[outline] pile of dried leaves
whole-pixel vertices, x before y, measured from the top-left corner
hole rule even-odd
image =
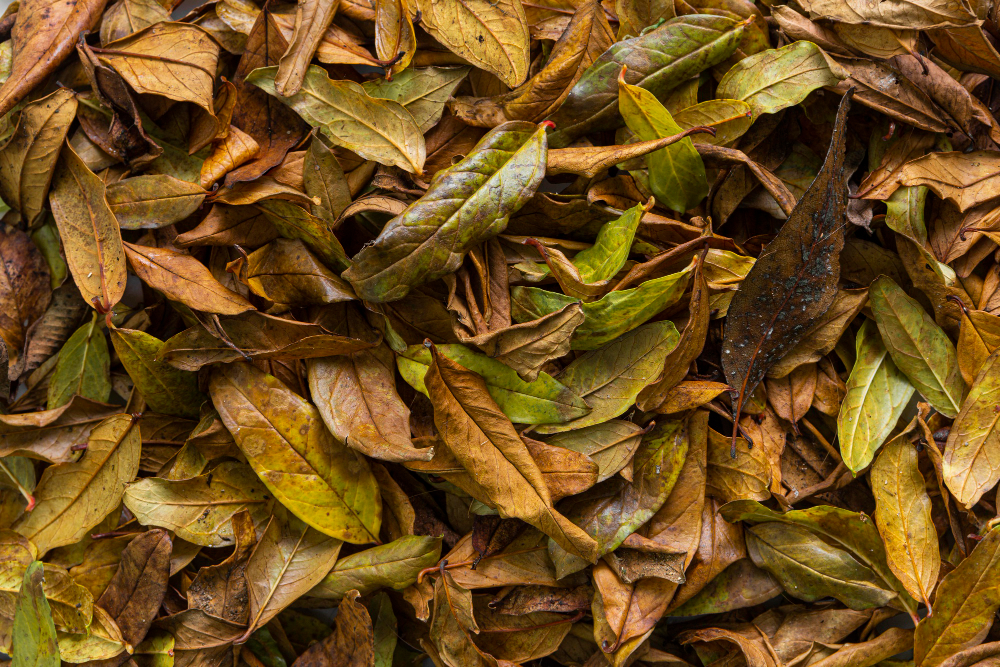
[[[185,14],[167,0],[21,0],[0,21],[0,195],[7,206],[0,237],[0,648],[19,666],[264,667],[587,665],[755,667],[988,666],[1000,661],[1000,529],[1000,122],[1000,4],[985,0],[788,0],[300,0],[298,4],[213,0]]]

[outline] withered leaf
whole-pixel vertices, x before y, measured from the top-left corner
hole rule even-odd
[[[806,322],[824,315],[836,296],[835,286],[839,276],[839,255],[844,239],[843,214],[847,201],[847,191],[843,176],[847,118],[851,96],[849,92],[840,103],[832,141],[822,168],[763,257],[755,263],[733,298],[730,317],[727,321],[722,359],[727,380],[737,393],[733,403],[734,418],[738,420],[745,402],[771,365],[802,339],[807,331]]]

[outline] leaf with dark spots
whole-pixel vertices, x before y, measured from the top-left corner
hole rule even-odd
[[[727,380],[735,394],[733,405],[734,418],[738,421],[745,402],[771,366],[808,333],[808,323],[822,316],[834,301],[840,272],[839,254],[844,242],[844,215],[848,195],[843,172],[847,130],[846,125],[851,96],[849,91],[840,103],[831,143],[822,169],[797,204],[776,238],[769,245],[742,282],[729,307],[722,352],[722,365]],[[734,428],[733,437],[734,453],[737,432]]]

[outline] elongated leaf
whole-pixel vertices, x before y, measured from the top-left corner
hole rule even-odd
[[[922,599],[930,608],[930,596],[937,582],[941,562],[931,510],[931,501],[926,491],[924,478],[918,468],[917,451],[906,434],[901,434],[888,444],[880,454],[872,469],[871,481],[876,503],[875,520],[886,547],[887,560],[892,571],[915,599]]]
[[[708,193],[708,185],[704,165],[690,138],[685,138],[679,142],[651,153],[645,158],[649,171],[649,186],[658,201],[677,212],[683,212],[698,204]],[[682,129],[652,93],[638,86],[625,83],[626,69],[619,78],[619,109],[629,129],[645,142],[678,134]]]
[[[65,405],[76,395],[98,402],[107,402],[111,393],[110,358],[105,333],[96,317],[80,328],[68,339],[60,351],[53,375],[49,381],[47,408],[51,410]]]
[[[614,128],[622,124],[618,116],[618,91],[617,80],[624,64],[627,68],[625,75],[626,83],[644,88],[658,98],[691,77],[729,57],[735,49],[743,33],[743,24],[722,16],[695,15],[670,19],[662,26],[643,35],[614,44],[589,67],[571,90],[560,108],[550,119],[557,125],[550,142],[554,148],[561,148],[572,142],[575,138],[593,130]]]
[[[944,332],[914,299],[910,298],[890,277],[880,276],[871,286],[869,293],[872,310],[884,343],[895,365],[930,404],[946,416],[955,417],[959,412],[965,388],[958,366],[956,348]]]
[[[129,484],[122,500],[142,525],[156,526],[170,530],[179,537],[192,543],[210,547],[228,546],[234,544],[235,537],[231,524],[232,516],[243,510],[248,510],[254,526],[263,526],[269,518],[272,501],[263,485],[250,467],[244,464],[230,461],[222,463],[207,474],[184,480],[175,481],[152,477]]]
[[[143,281],[162,292],[169,298],[181,302],[193,309],[225,315],[235,315],[253,309],[252,305],[238,294],[227,289],[212,276],[209,269],[189,255],[171,250],[125,243],[124,248],[132,268]]]
[[[916,664],[925,667],[935,667],[960,651],[980,643],[992,625],[993,617],[1000,606],[1000,561],[997,556],[1000,545],[1000,531],[991,530],[963,561],[941,581],[935,598],[934,613],[918,622],[914,640],[914,659]]]
[[[529,58],[529,39],[528,26],[523,7],[517,0],[501,0],[495,3],[479,0],[471,2],[460,2],[456,0],[416,0],[415,7],[422,17],[421,25],[433,37],[450,50],[470,62],[494,74],[509,86],[515,87],[523,82],[528,72]]]
[[[93,429],[89,437],[86,451],[79,462],[57,464],[46,469],[35,491],[38,504],[33,511],[14,525],[13,529],[31,540],[42,554],[53,548],[77,542],[119,505],[127,483],[135,477],[139,467],[140,439],[134,416],[121,414],[106,419]]]
[[[821,170],[804,194],[776,238],[768,246],[768,252],[755,263],[741,284],[731,303],[723,342],[722,363],[728,384],[739,392],[732,407],[737,422],[744,403],[772,364],[800,341],[807,331],[802,322],[822,316],[835,300],[840,270],[839,254],[844,243],[843,218],[847,203],[847,191],[843,175],[847,117],[851,94],[846,94],[840,103],[831,144]]]
[[[118,224],[106,201],[104,183],[91,172],[68,144],[62,148],[60,159],[63,169],[57,170],[48,199],[66,251],[66,259],[73,277],[85,301],[89,304],[99,303],[107,310],[121,299],[125,289],[126,273],[125,256]]]
[[[137,330],[113,328],[111,332],[112,343],[120,360],[146,402],[153,410],[166,414],[188,417],[196,417],[204,398],[198,388],[196,374],[179,370],[156,358],[163,346],[163,342],[147,333]]]
[[[363,299],[381,302],[403,299],[413,287],[432,281],[456,270],[469,250],[503,231],[510,215],[517,211],[534,193],[545,174],[547,146],[545,128],[522,122],[511,122],[495,129],[485,136],[465,159],[438,174],[424,196],[386,224],[377,239],[354,257],[354,264],[343,274]]]
[[[16,606],[13,625],[13,664],[19,667],[57,667],[61,664],[55,628],[47,599],[42,590],[43,572],[43,563],[34,560],[24,572],[23,582]]]
[[[596,301],[581,304],[585,320],[574,330],[570,348],[577,350],[595,350],[634,329],[677,302],[682,297],[691,277],[691,270],[683,271],[649,280],[632,289],[613,291]],[[557,311],[575,302],[575,299],[559,293],[532,287],[514,286],[511,291],[512,317],[517,322],[531,321]]]
[[[0,195],[11,208],[20,211],[29,224],[33,224],[41,213],[63,141],[75,116],[78,104],[74,95],[67,89],[60,89],[48,96],[25,106],[12,136],[0,149]]]
[[[106,3],[101,0],[92,0],[82,3],[64,4],[54,3],[49,0],[26,0],[25,4],[19,6],[18,17],[11,32],[14,56],[8,75],[0,88],[0,114],[6,114],[51,73],[73,52],[79,34],[96,26]]]
[[[435,424],[445,445],[460,463],[473,477],[485,496],[484,500],[509,517],[519,518],[543,531],[569,552],[592,562],[596,559],[597,544],[582,530],[554,509],[550,495],[537,464],[507,418],[488,394],[486,384],[481,377],[439,353],[431,347],[432,361],[424,379],[434,410]]]
[[[311,125],[319,128],[336,145],[352,150],[363,157],[420,174],[426,157],[424,139],[412,116],[397,102],[370,97],[360,85],[347,80],[331,80],[323,68],[313,65],[306,72],[302,90],[288,97],[278,97]],[[276,67],[263,67],[250,73],[246,80],[272,95],[276,95],[275,84]]]
[[[135,176],[107,186],[106,197],[109,205],[122,229],[137,229],[162,227],[182,221],[197,210],[204,200],[207,194],[199,185],[186,182],[168,175],[151,175]]]
[[[341,541],[318,532],[278,507],[247,563],[246,572],[250,602],[250,624],[241,638],[242,642],[297,598],[315,586],[334,565],[341,546]]]
[[[783,47],[760,52],[742,60],[727,72],[717,88],[717,97],[744,101],[749,105],[754,119],[765,113],[774,113],[802,102],[812,91],[825,86],[834,86],[849,76],[848,72],[823,52],[821,48],[809,41],[798,41]]]
[[[376,541],[381,522],[382,506],[377,484],[365,459],[333,438],[314,407],[295,394],[279,380],[244,362],[240,362],[219,368],[211,378],[209,388],[212,399],[223,421],[257,475],[280,502],[309,525],[332,537],[355,543]]]
[[[906,3],[893,3],[885,6],[873,5],[857,0],[805,0],[801,5],[809,14],[847,23],[873,25],[894,28],[924,29],[934,27],[963,26],[971,23],[976,19],[966,4],[957,0],[935,0]]]
[[[481,376],[486,383],[487,391],[507,417],[515,423],[532,424],[561,423],[584,416],[590,412],[587,402],[575,392],[545,373],[539,373],[537,379],[529,383],[524,381],[508,366],[460,345],[440,345],[437,352]],[[409,347],[396,357],[397,366],[403,378],[421,393],[428,394],[424,379],[431,362],[430,352],[420,344]]]
[[[679,336],[672,322],[665,321],[645,325],[623,335],[602,347],[586,353],[575,360],[559,374],[558,379],[592,408],[590,413],[564,424],[540,426],[537,430],[541,433],[556,433],[598,424],[623,414],[634,402],[640,391],[657,379],[667,355],[677,344]]]
[[[336,600],[343,598],[352,589],[367,594],[380,588],[389,587],[400,590],[414,583],[420,571],[435,564],[439,559],[441,551],[441,538],[416,535],[407,535],[387,544],[370,548],[340,559],[333,568],[309,594],[318,597]]]
[[[847,381],[846,391],[838,417],[838,436],[841,454],[846,465],[855,473],[865,469],[874,459],[876,453],[894,428],[914,392],[913,387],[896,367],[883,344],[874,322],[866,320],[859,331],[856,340],[856,360]]]
[[[957,501],[969,508],[975,505],[986,491],[993,487],[1000,478],[1000,468],[997,464],[997,448],[1000,444],[1000,432],[998,428],[998,414],[994,409],[998,402],[997,394],[1000,377],[1000,366],[996,365],[1000,354],[994,353],[986,360],[974,381],[970,391],[949,433],[943,460],[944,480]]]
[[[764,523],[747,529],[747,550],[754,564],[770,572],[791,595],[811,602],[831,595],[853,609],[865,609],[886,605],[894,596],[893,592],[880,588],[876,574],[853,559],[850,554],[827,544],[805,528],[794,524]]]

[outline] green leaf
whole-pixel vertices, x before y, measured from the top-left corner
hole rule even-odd
[[[590,66],[571,90],[560,108],[551,118],[557,127],[549,140],[553,148],[565,147],[578,137],[595,130],[614,129],[622,124],[618,111],[618,78],[624,64],[627,68],[625,79],[627,83],[642,87],[658,98],[690,78],[728,58],[735,50],[743,34],[744,24],[723,16],[698,14],[671,19],[657,28],[637,37],[615,43]]]
[[[217,411],[251,466],[278,501],[306,523],[322,533],[348,542],[363,543],[377,541],[382,517],[382,503],[377,483],[365,458],[336,440],[325,427],[317,410],[276,378],[245,362],[238,362],[217,367],[210,380],[209,390]]]
[[[490,395],[504,413],[512,422],[524,424],[542,424],[566,422],[584,416],[590,411],[587,402],[571,390],[545,373],[539,373],[537,379],[529,383],[521,379],[514,370],[502,363],[460,344],[446,344],[437,346],[439,353],[483,377]],[[431,362],[431,352],[422,345],[411,345],[396,356],[397,367],[403,379],[415,389],[427,396],[424,377]]]
[[[399,167],[412,173],[421,174],[426,154],[423,134],[405,108],[397,102],[370,97],[361,85],[348,80],[331,80],[324,69],[317,65],[311,65],[306,72],[301,90],[288,97],[279,96],[275,89],[275,78],[279,67],[265,67],[254,70],[246,77],[246,81],[255,85],[289,106],[313,127],[318,127],[334,144],[355,152],[362,157],[384,164]]]
[[[953,418],[958,414],[966,390],[958,366],[956,348],[945,333],[916,301],[910,297],[889,277],[881,276],[872,283],[869,292],[871,308],[886,347],[894,363],[931,405],[945,416]]]
[[[40,561],[33,561],[24,573],[23,582],[17,601],[13,625],[13,658],[12,667],[57,667],[61,664],[55,628],[48,603],[42,589],[43,572],[44,568]]]
[[[108,347],[103,328],[100,324],[96,313],[89,323],[85,324],[73,333],[60,350],[56,367],[49,382],[47,408],[51,410],[67,404],[75,394],[99,402],[107,402],[111,396],[110,357]]]
[[[368,611],[372,621],[374,638],[373,644],[375,659],[373,667],[392,667],[394,653],[397,641],[397,620],[389,596],[384,592],[377,592],[367,603]]]
[[[680,141],[649,154],[645,158],[649,173],[649,186],[658,202],[680,213],[695,207],[707,196],[709,190],[704,164],[691,139],[686,137]],[[619,109],[629,128],[640,140],[647,141],[675,135],[683,131],[654,94],[638,86],[627,84],[620,78]]]
[[[596,301],[581,304],[585,320],[575,330],[571,339],[571,350],[594,350],[643,324],[681,299],[691,278],[690,267],[683,271],[646,281],[632,289],[613,291]],[[520,323],[534,321],[578,301],[566,295],[534,287],[514,286],[511,290],[511,313],[514,321]]]
[[[778,522],[785,526],[794,525],[805,528],[830,545],[846,551],[855,559],[877,575],[879,586],[896,592],[903,606],[911,616],[915,616],[916,604],[889,568],[884,547],[877,529],[867,515],[831,506],[817,506],[802,510],[793,510],[783,513],[772,510],[755,501],[739,500],[725,504],[720,510],[721,516],[729,522],[741,521],[755,523]]]
[[[205,398],[198,388],[197,373],[180,370],[163,361],[156,359],[163,345],[162,341],[151,335],[139,330],[113,328],[110,332],[112,343],[123,365],[147,404],[152,410],[165,414],[193,418],[198,416],[200,407]]]
[[[798,41],[778,49],[771,49],[751,55],[741,60],[728,71],[719,83],[716,92],[717,98],[727,98],[745,101],[750,107],[755,121],[761,114],[773,113],[800,103],[814,90],[827,86],[835,86],[850,74],[814,43],[806,41]]]
[[[752,113],[749,105],[744,101],[725,99],[714,99],[689,106],[673,114],[674,122],[684,130],[699,126],[712,128],[717,131],[714,137],[708,134],[699,134],[697,138],[699,143],[723,146],[732,143],[748,130],[752,122]]]
[[[121,229],[143,229],[164,227],[183,220],[196,211],[207,196],[207,192],[197,184],[187,182],[168,175],[141,175],[122,180],[108,186],[106,192],[107,201],[118,222]]]
[[[641,204],[627,210],[618,218],[603,224],[594,243],[591,247],[577,253],[571,261],[577,269],[583,282],[594,283],[611,279],[622,269],[628,257],[636,230],[646,210]]]
[[[794,524],[788,525],[772,522],[749,527],[746,532],[747,551],[755,565],[770,572],[780,582],[787,593],[797,598],[811,602],[827,597],[833,597],[853,609],[861,610],[884,606],[895,598],[895,594],[880,587],[878,579],[873,572],[856,561],[849,553],[828,544],[805,528]]]
[[[995,408],[1000,402],[1000,352],[994,352],[982,366],[962,407],[950,430],[943,458],[943,471],[944,481],[959,503],[970,509],[979,502],[980,498],[1000,481],[1000,415]]]
[[[427,67],[425,68],[409,68],[393,76],[391,81],[384,79],[376,79],[362,84],[365,90],[371,97],[392,100],[402,105],[412,116],[421,132],[425,133],[435,126],[441,118],[446,103],[469,73],[470,67]]]
[[[526,122],[510,122],[495,128],[484,136],[470,153],[458,163],[437,173],[430,187],[422,197],[387,223],[375,241],[362,249],[353,259],[354,264],[342,276],[351,282],[361,299],[379,302],[401,300],[415,287],[440,278],[457,270],[468,251],[502,232],[506,227],[509,217],[531,198],[545,174],[547,147],[545,128]]]
[[[856,361],[847,380],[846,391],[837,420],[840,449],[845,465],[856,474],[867,467],[873,460],[877,452],[893,430],[915,390],[903,374],[897,369],[884,345],[874,322],[866,319],[858,332],[856,342]]]
[[[441,552],[441,538],[418,535],[407,535],[386,544],[370,548],[340,559],[333,568],[308,595],[333,600],[340,600],[351,590],[357,590],[364,595],[385,587],[401,590],[414,583],[420,571],[437,563]]]

